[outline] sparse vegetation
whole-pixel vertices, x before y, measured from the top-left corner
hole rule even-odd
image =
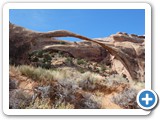
[[[128,88],[125,89],[120,93],[112,98],[113,102],[117,104],[123,108],[126,109],[138,109],[139,107],[136,101],[136,97],[138,92],[136,89]]]
[[[80,81],[80,85],[83,89],[88,90],[93,90],[97,88],[99,83],[100,85],[104,79],[105,78],[103,78],[99,75],[95,73],[87,72],[86,72],[82,74],[82,80]]]
[[[67,43],[64,41],[59,41],[61,42],[59,43],[63,45]]]
[[[46,51],[38,50],[40,51],[35,51],[30,54],[29,53],[29,58],[32,64],[33,65],[37,67],[40,67],[48,69],[51,68],[51,64],[52,56],[48,53],[50,52],[44,52]]]
[[[77,64],[79,65],[87,63],[84,61],[86,60],[81,59],[77,59]]]
[[[120,95],[114,96],[111,100],[115,104],[116,104],[122,108],[138,108],[134,100],[134,96],[138,93],[135,92],[136,89],[140,90],[143,86],[142,84],[138,83],[132,83],[132,88],[128,88],[129,84],[127,78],[120,75],[113,71],[110,67],[105,65],[105,64],[89,61],[82,59],[76,59],[61,51],[57,52],[51,52],[45,51],[39,50],[41,51],[36,51],[30,54],[29,57],[32,64],[30,65],[10,66],[10,71],[18,76],[23,76],[28,78],[33,81],[38,83],[37,90],[38,88],[39,93],[35,93],[33,94],[39,97],[35,97],[34,101],[30,99],[30,103],[24,104],[23,99],[17,106],[17,108],[36,109],[77,109],[77,108],[81,109],[85,109],[106,108],[103,106],[101,106],[101,99],[107,95],[113,92],[120,92]],[[44,88],[48,88],[49,86],[53,89],[47,89],[48,91]],[[129,95],[131,91],[131,96],[127,96],[128,93]],[[43,97],[46,96],[48,97]]]
[[[59,105],[53,108],[57,109],[74,109],[74,105],[69,103],[67,103],[63,102],[59,104]]]
[[[73,61],[71,57],[67,57],[66,61],[65,61],[67,65],[71,66],[72,64],[73,66]]]
[[[49,70],[44,69],[40,67],[36,68],[31,66],[21,65],[23,66],[18,66],[17,69],[21,74],[22,75],[23,75],[32,79],[35,81],[45,81],[43,80],[48,81],[55,79],[54,78],[53,73],[55,73]]]
[[[104,72],[105,72],[106,68],[107,67],[103,64],[101,64],[101,71]]]
[[[45,99],[39,100],[41,99],[36,99],[34,103],[35,104],[31,104],[25,109],[52,109],[52,106],[50,102],[50,99]]]

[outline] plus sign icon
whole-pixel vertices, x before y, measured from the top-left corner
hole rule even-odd
[[[157,95],[153,90],[149,90],[143,89],[145,90],[142,90],[138,93],[137,98],[137,102],[140,107],[145,110],[150,110],[156,106],[158,100]]]

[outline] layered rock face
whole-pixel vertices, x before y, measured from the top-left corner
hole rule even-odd
[[[128,35],[127,33],[117,32],[119,33],[110,36],[106,38],[99,38],[95,40],[101,40],[101,43],[105,44],[110,45],[117,49],[117,51],[118,55],[114,54],[111,55],[115,58],[112,59],[112,65],[113,69],[115,69],[119,74],[123,74],[127,75],[128,78],[131,79],[142,81],[144,81],[145,73],[144,74],[145,64],[145,36],[139,36],[132,34]]]
[[[9,38],[10,52],[9,54],[11,63],[16,65],[23,64],[28,64],[29,62],[27,58],[28,58],[27,54],[36,50],[49,50],[62,51],[68,53],[74,57],[77,58],[81,58],[93,61],[99,62],[103,61],[107,64],[111,64],[112,68],[116,70],[119,74],[125,75],[129,80],[133,80],[144,81],[144,77],[145,73],[144,74],[145,62],[145,48],[144,43],[145,37],[143,36],[138,36],[133,34],[129,35],[125,33],[120,32],[114,35],[112,35],[106,38],[103,38],[91,39],[84,36],[73,33],[68,31],[62,30],[44,33],[32,31],[16,25],[10,23],[9,30],[10,34]],[[56,39],[58,37],[75,37],[85,41],[82,42],[69,42]]]

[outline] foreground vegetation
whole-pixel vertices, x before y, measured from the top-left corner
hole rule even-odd
[[[93,62],[82,59],[77,59],[67,54],[61,53],[52,53],[45,51],[37,51],[29,55],[31,61],[31,65],[20,65],[18,66],[10,65],[10,90],[12,94],[10,94],[10,108],[15,109],[13,108],[30,109],[97,109],[101,109],[105,108],[110,109],[124,109],[122,108],[132,109],[139,108],[136,102],[136,96],[138,91],[144,87],[144,83],[136,82],[128,82],[127,78],[119,75],[110,68],[110,66],[106,66],[105,64]]]

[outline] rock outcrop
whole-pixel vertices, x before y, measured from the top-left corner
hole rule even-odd
[[[87,39],[91,41],[93,41],[92,40],[86,37],[80,36],[82,35],[75,34],[71,32],[63,30],[55,31],[46,33],[42,33],[29,30],[28,30],[24,28],[10,23],[10,43],[9,41],[10,47],[10,55],[9,55],[11,59],[9,60],[15,64],[21,64],[28,63],[27,59],[27,55],[28,53],[33,51],[42,49],[45,50],[49,49],[54,50],[63,51],[72,54],[73,57],[78,58],[84,58],[88,60],[98,61],[102,61],[107,55],[107,51],[99,45],[95,44],[92,45],[92,43],[88,42],[75,43],[59,40],[56,39],[56,37],[75,37],[81,39]]]
[[[9,29],[10,34],[9,39],[10,51],[9,49],[10,62],[14,64],[26,64],[28,63],[27,58],[28,53],[33,51],[36,50],[42,49],[47,50],[55,50],[64,51],[71,54],[75,57],[80,58],[85,58],[89,60],[100,61],[102,61],[109,58],[110,63],[111,62],[113,69],[115,69],[119,74],[123,74],[127,76],[128,79],[133,80],[144,81],[145,54],[145,50],[144,41],[145,37],[143,36],[129,35],[125,33],[119,33],[115,35],[111,35],[110,37],[106,38],[91,39],[84,36],[80,35],[64,30],[59,30],[51,32],[47,32],[45,33],[32,31],[16,25],[10,23],[9,26],[10,31]],[[59,41],[55,39],[57,37],[74,37],[85,41],[87,42],[70,43],[72,42]]]
[[[127,75],[128,78],[131,79],[142,81],[144,81],[144,77],[145,73],[144,74],[145,64],[145,44],[144,39],[145,41],[145,36],[138,36],[133,34],[129,35],[127,33],[117,32],[119,33],[110,36],[106,38],[99,38],[95,39],[106,45],[106,44],[110,46],[115,49],[114,53],[110,52],[114,58],[112,60],[112,66],[119,74],[123,74]]]

